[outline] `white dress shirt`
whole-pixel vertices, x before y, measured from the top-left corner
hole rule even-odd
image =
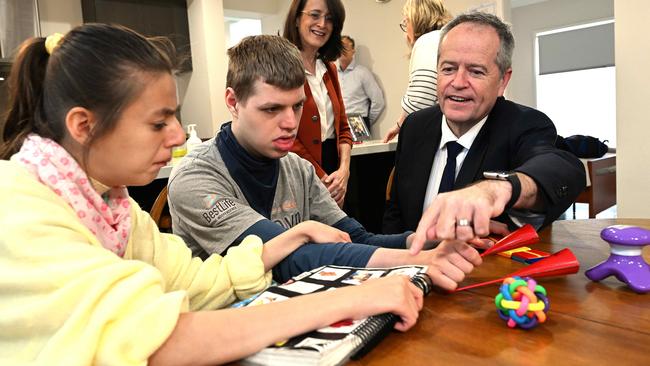
[[[335,138],[334,117],[333,107],[326,88],[323,78],[327,70],[326,66],[321,59],[317,59],[316,62],[315,74],[310,73],[309,71],[305,70],[307,80],[313,97],[319,113],[321,125],[321,141],[324,141],[329,138]]]
[[[455,141],[460,144],[463,148],[456,158],[456,163],[455,178],[458,175],[467,154],[479,132],[487,120],[487,116],[460,137],[456,137],[447,124],[446,118],[443,114],[441,128],[442,132],[439,147],[435,155],[426,191],[423,208],[424,213],[438,193],[439,188],[447,158],[447,152],[446,143],[450,141]]]

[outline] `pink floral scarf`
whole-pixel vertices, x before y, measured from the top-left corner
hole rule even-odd
[[[73,208],[81,221],[99,240],[105,248],[122,257],[128,241],[131,223],[130,212],[130,204],[126,187],[114,187],[100,195],[92,185],[87,175],[81,168],[73,157],[62,147],[51,139],[44,138],[31,133],[25,140],[19,152],[12,156],[11,160],[21,163],[41,182],[50,188]]]

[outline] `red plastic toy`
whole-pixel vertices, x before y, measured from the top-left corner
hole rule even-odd
[[[577,259],[570,249],[566,248],[554,254],[528,266],[522,268],[506,276],[497,279],[470,285],[458,288],[455,290],[456,292],[487,285],[502,282],[505,278],[517,276],[523,277],[528,276],[537,278],[542,277],[556,276],[577,273],[579,269],[580,265]]]

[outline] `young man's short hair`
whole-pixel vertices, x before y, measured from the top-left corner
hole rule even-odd
[[[253,93],[254,83],[258,80],[284,90],[291,90],[303,86],[305,81],[305,74],[300,52],[297,47],[283,37],[271,35],[248,36],[227,51],[229,58],[226,86],[233,89],[238,100],[244,104]]]

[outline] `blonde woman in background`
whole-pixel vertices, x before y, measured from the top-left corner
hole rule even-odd
[[[440,31],[445,24],[451,20],[451,15],[440,0],[406,0],[402,11],[403,19],[399,26],[406,34],[406,41],[410,48],[409,83],[401,103],[402,111],[396,123],[384,138],[384,142],[388,142],[397,135],[405,118],[411,113],[424,108],[429,107],[437,103],[437,55]]]

